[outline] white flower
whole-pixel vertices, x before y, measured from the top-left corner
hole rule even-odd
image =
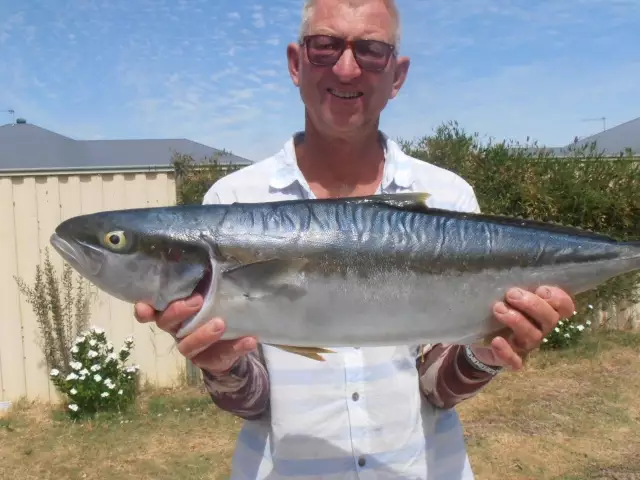
[[[85,368],[83,368],[79,373],[80,375],[85,376],[89,374],[89,371]]]
[[[80,381],[84,381],[86,377],[85,375],[81,375],[79,378]]]
[[[559,321],[558,324],[558,325],[562,326],[563,325],[563,321]]]
[[[122,395],[123,394],[123,390],[121,388],[117,393],[120,395]]]
[[[113,353],[109,353],[107,356],[107,362],[110,362],[117,361],[117,356]]]
[[[95,372],[101,369],[101,366],[99,364],[95,364],[91,366],[91,371]]]
[[[77,376],[74,372],[71,372],[66,378],[67,381],[72,380],[74,380],[78,378],[78,374]]]
[[[54,369],[51,370],[50,375],[50,376],[55,377],[59,375],[60,374],[59,370],[54,368]]]
[[[75,343],[76,345],[85,341],[85,337],[83,336],[79,336],[75,339]]]
[[[95,339],[91,339],[89,342],[90,346],[92,346],[92,347],[96,345],[97,343]]]
[[[565,333],[564,336],[566,338],[570,338],[570,334],[569,333]]]
[[[79,408],[76,404],[71,404],[67,406],[70,407],[68,408],[74,411],[78,411],[78,407]]]
[[[576,328],[579,330],[577,331],[582,331],[586,328],[582,325],[578,325]]]
[[[105,332],[104,331],[102,328],[95,326],[94,325],[91,329],[91,331],[97,334],[101,334]]]
[[[547,343],[548,341],[547,337],[546,339],[545,337],[542,341],[543,343]]]
[[[134,342],[134,340],[132,336],[128,336],[125,340],[125,343],[130,344]]]
[[[592,310],[594,307],[590,304],[589,303],[588,308]]]
[[[71,348],[70,352],[75,354],[79,353],[79,350],[77,346],[75,345]]]
[[[591,321],[589,320],[587,320],[586,323],[587,326],[590,326],[591,325]]]
[[[98,374],[97,374],[93,377],[96,382],[100,382],[102,379],[102,377]]]
[[[104,398],[109,396],[109,393],[108,392],[104,392],[101,394],[101,398],[102,397]]]
[[[557,326],[554,330],[556,332],[560,332],[560,330]]]
[[[70,362],[69,366],[70,365],[74,370],[79,370],[83,367],[81,362]]]
[[[87,354],[89,358],[94,358],[98,356],[98,354],[97,352],[93,350],[89,350],[89,352]]]
[[[77,392],[78,391],[74,388],[72,388],[69,393],[72,395],[75,395]]]

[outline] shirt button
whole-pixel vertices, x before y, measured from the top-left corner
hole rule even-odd
[[[361,467],[365,466],[366,462],[365,458],[364,456],[360,456],[358,459],[358,465]]]
[[[354,401],[358,401],[359,397],[359,396],[358,392],[354,392],[352,395],[353,402]]]

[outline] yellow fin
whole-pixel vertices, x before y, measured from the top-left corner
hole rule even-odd
[[[325,361],[324,357],[319,354],[324,353],[335,353],[335,351],[327,349],[316,347],[303,347],[283,345],[272,345],[275,347],[287,352],[303,356],[307,358],[312,359],[318,361]]]

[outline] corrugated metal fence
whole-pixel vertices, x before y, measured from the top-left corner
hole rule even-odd
[[[14,276],[20,277],[29,285],[33,285],[37,265],[42,264],[51,233],[59,222],[74,215],[112,209],[160,206],[175,204],[176,193],[173,172],[166,170],[147,171],[89,172],[48,172],[0,175],[0,305],[2,312],[0,323],[0,384],[2,401],[14,401],[22,396],[29,399],[56,400],[57,395],[51,383],[38,340],[39,334],[36,317],[31,306],[20,292]],[[103,328],[117,349],[128,335],[133,335],[136,343],[131,362],[139,364],[143,375],[152,383],[167,385],[180,381],[184,373],[185,361],[174,346],[173,338],[152,326],[138,324],[133,316],[132,306],[99,292],[92,306],[90,322]],[[61,276],[63,263],[59,255],[49,248],[51,261]]]

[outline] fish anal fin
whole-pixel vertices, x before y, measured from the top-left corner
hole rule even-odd
[[[333,350],[316,347],[304,347],[284,345],[278,345],[274,344],[273,346],[284,351],[305,357],[313,360],[320,361],[325,361],[325,358],[320,354],[326,354],[335,353]]]

